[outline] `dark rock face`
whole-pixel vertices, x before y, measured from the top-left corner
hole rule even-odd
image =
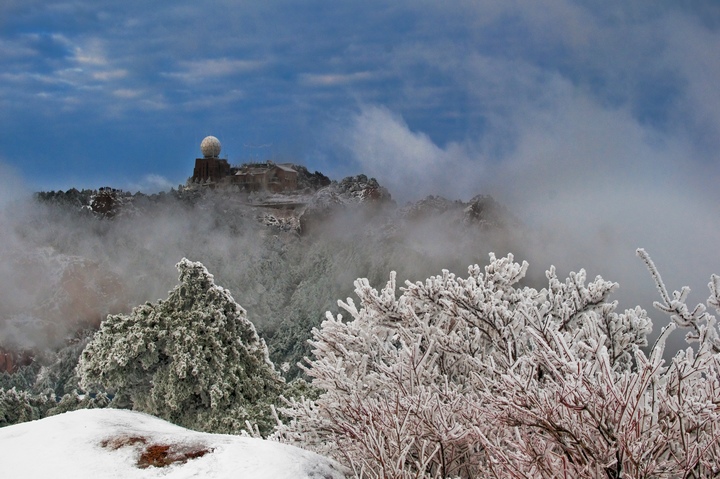
[[[516,222],[508,210],[489,195],[477,195],[469,201],[463,211],[465,224],[473,224],[484,228],[501,227],[507,226],[507,222]]]
[[[265,192],[248,194],[234,189],[218,189],[183,187],[166,192],[148,195],[141,193],[132,194],[108,187],[97,190],[75,190],[36,193],[36,198],[41,202],[78,210],[97,217],[111,219],[119,216],[140,214],[158,204],[172,202],[191,207],[213,203],[224,209],[232,210],[234,215],[255,216],[262,225],[302,234],[306,234],[339,214],[347,214],[349,210],[360,211],[367,217],[375,217],[380,210],[388,214],[387,222],[414,222],[432,218],[449,224],[483,228],[505,227],[516,222],[505,208],[488,195],[478,195],[467,201],[451,200],[438,196],[430,196],[395,210],[395,204],[389,191],[380,185],[376,179],[361,175],[347,177],[337,182],[317,171],[311,174],[304,166],[294,166],[298,173],[297,191],[277,193]]]
[[[298,172],[298,189],[302,190],[305,189],[309,189],[315,191],[330,185],[331,183],[331,179],[318,171],[311,173],[303,166],[297,165],[293,168]]]
[[[381,187],[375,178],[368,179],[366,175],[361,174],[357,176],[347,177],[340,181],[338,188],[339,192],[353,198],[358,202],[370,201],[385,202],[391,201],[391,196],[387,189]]]
[[[35,197],[39,202],[53,205],[79,209],[85,206],[89,206],[91,197],[95,192],[92,190],[82,190],[82,191],[72,188],[66,191],[58,191],[40,192],[35,194]]]
[[[311,198],[299,219],[301,233],[307,233],[335,215],[348,209],[361,207],[365,209],[364,213],[372,215],[383,207],[393,204],[390,194],[387,189],[379,185],[375,178],[368,179],[364,174],[345,178],[339,182],[335,182],[326,187],[321,189]]]
[[[109,187],[102,187],[96,190],[84,190],[80,191],[74,188],[66,191],[58,191],[42,192],[36,193],[35,197],[37,201],[54,206],[59,206],[71,209],[75,209],[91,213],[99,217],[110,218],[132,211],[132,204],[135,197],[145,196],[140,193],[134,196],[127,192],[117,189]]]
[[[92,212],[100,216],[109,218],[121,214],[125,214],[132,211],[131,202],[132,196],[124,191],[108,187],[103,187],[91,196],[89,206]]]
[[[408,203],[400,210],[399,214],[400,218],[408,220],[423,219],[427,218],[431,216],[441,215],[449,211],[457,211],[463,208],[463,203],[459,201],[452,201],[443,197],[431,195],[414,203]]]
[[[450,222],[470,226],[485,228],[504,227],[509,222],[515,221],[505,207],[501,205],[489,195],[477,195],[467,202],[452,200],[437,196],[429,196],[414,203],[409,203],[399,211],[399,219],[406,221],[418,221],[434,217],[444,217]]]
[[[18,368],[31,364],[33,360],[33,354],[28,351],[12,350],[5,349],[0,346],[0,373],[4,372],[10,374],[15,373]]]

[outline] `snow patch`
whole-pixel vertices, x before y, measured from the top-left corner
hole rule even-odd
[[[0,429],[0,448],[3,452],[2,476],[30,478],[53,477],[71,477],[75,479],[116,478],[154,478],[175,479],[195,477],[209,478],[300,479],[346,479],[341,465],[327,458],[296,447],[255,438],[195,432],[172,424],[149,415],[132,411],[111,409],[76,410],[75,411]],[[142,454],[153,454],[160,458],[157,464],[142,464]],[[186,456],[163,467],[163,453],[166,458]]]

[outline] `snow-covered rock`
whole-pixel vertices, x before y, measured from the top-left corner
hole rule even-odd
[[[0,429],[0,441],[2,477],[31,479],[52,477],[80,479],[115,478],[162,478],[166,479],[193,478],[219,479],[232,478],[277,479],[342,479],[346,478],[342,466],[327,458],[296,447],[255,438],[195,432],[142,413],[113,409],[80,410]]]
[[[352,177],[347,177],[339,182],[335,182],[317,191],[307,204],[305,209],[299,218],[301,231],[306,232],[315,225],[321,224],[331,218],[335,213],[347,213],[348,209],[370,206],[372,208],[363,208],[363,213],[367,215],[380,207],[393,204],[390,193],[373,178],[368,179],[364,174]]]
[[[432,195],[413,203],[409,203],[399,210],[397,218],[401,221],[409,221],[426,220],[434,218],[444,218],[449,222],[470,226],[475,226],[489,228],[496,228],[503,227],[507,222],[518,223],[507,210],[489,195],[477,195],[467,202],[456,200],[451,200],[438,196]]]

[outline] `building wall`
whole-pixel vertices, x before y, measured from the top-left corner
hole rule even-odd
[[[209,179],[215,182],[217,182],[230,175],[230,166],[226,159],[212,158],[197,158],[195,164],[192,180],[195,182],[204,182]]]
[[[239,171],[232,179],[232,183],[235,184],[248,191],[259,191],[267,188],[267,182],[266,171],[257,170],[257,169]]]
[[[297,190],[297,180],[298,174],[294,171],[288,171],[279,167],[275,167],[275,169],[278,181],[277,186],[280,191]]]
[[[284,170],[276,165],[268,165],[266,166],[258,166],[246,168],[234,175],[233,179],[233,183],[248,191],[253,191],[268,190],[273,192],[290,191],[297,189],[297,172],[288,169],[287,166]]]

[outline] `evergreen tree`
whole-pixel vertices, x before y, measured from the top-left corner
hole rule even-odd
[[[98,385],[115,393],[114,403],[152,414],[191,429],[219,432],[238,432],[250,423],[259,428],[261,433],[269,430],[272,423],[271,406],[284,384],[269,360],[266,346],[247,317],[245,311],[224,288],[215,285],[213,277],[202,264],[184,259],[177,264],[180,283],[170,292],[168,299],[135,307],[130,315],[109,315],[82,354],[78,367],[81,387],[87,390]]]
[[[49,390],[46,394],[34,394],[28,391],[18,390],[14,387],[10,389],[0,389],[0,427],[3,427],[23,422],[40,419],[44,416],[48,409],[56,405],[54,397]]]

